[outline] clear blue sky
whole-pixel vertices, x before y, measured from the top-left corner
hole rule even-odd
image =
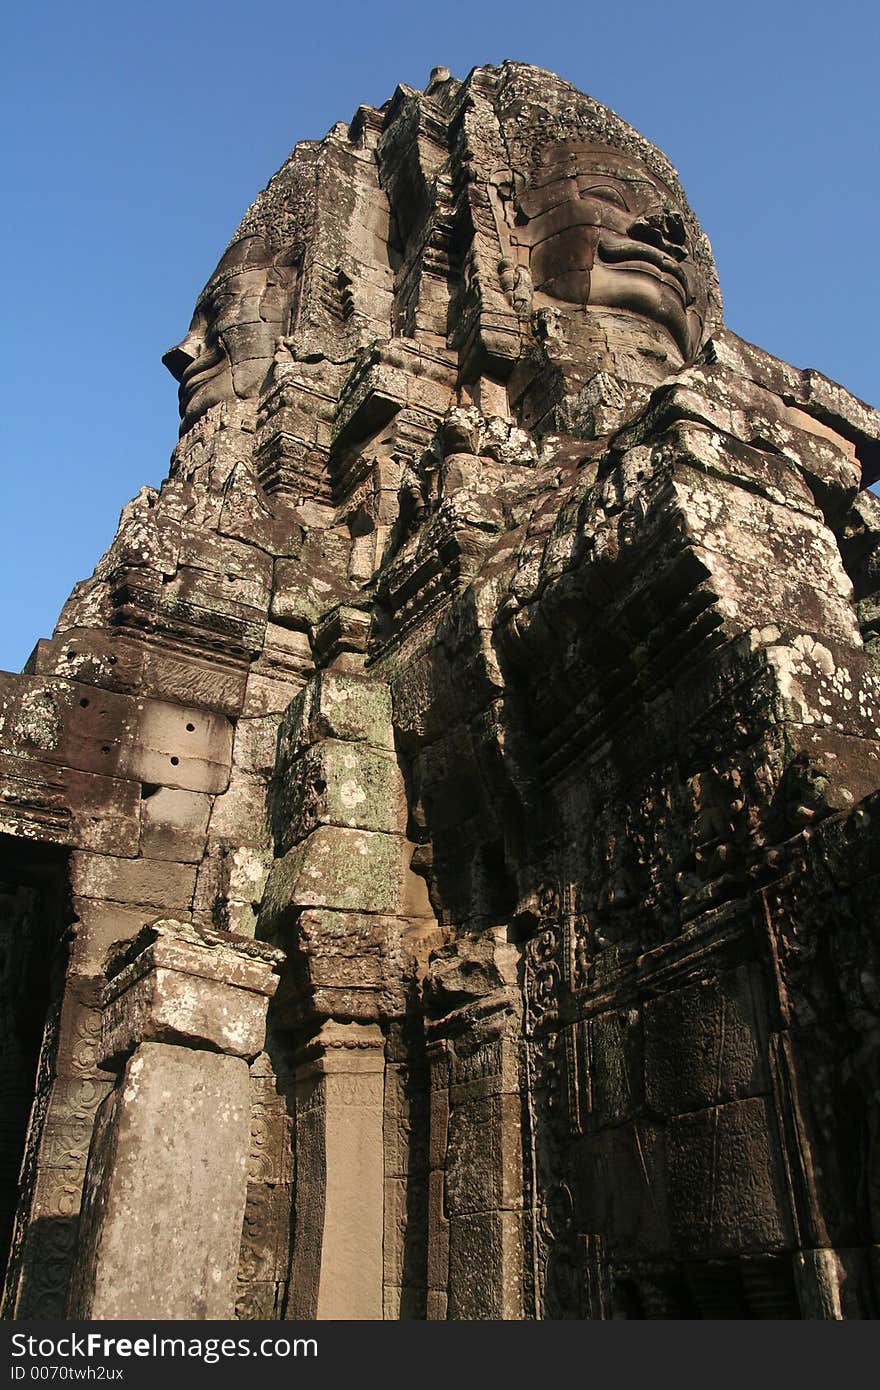
[[[421,87],[436,64],[463,78],[473,65],[517,57],[552,69],[618,111],[671,156],[716,252],[730,327],[797,365],[817,367],[877,405],[880,294],[877,62],[880,23],[877,4],[778,0],[666,0],[515,0],[263,1],[254,7],[220,0],[31,2],[6,9],[2,128],[7,139],[3,361],[3,485],[0,668],[20,669],[37,637],[48,635],[74,581],[89,574],[114,533],[120,507],[144,483],[159,484],[176,437],[176,387],[158,359],[186,328],[194,300],[245,208],[298,139],[319,137],[363,102],[381,105],[399,81]]]

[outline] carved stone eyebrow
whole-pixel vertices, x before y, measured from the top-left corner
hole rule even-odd
[[[586,182],[582,187],[579,180],[578,192],[579,197],[583,198],[592,194],[612,203],[616,203],[628,211],[629,206],[622,192],[611,182]]]

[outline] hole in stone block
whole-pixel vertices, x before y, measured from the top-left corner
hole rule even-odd
[[[189,732],[195,732],[195,725],[190,722],[186,724],[186,730]]]
[[[171,756],[170,761],[173,766],[178,766],[180,759],[176,756]]]
[[[84,697],[84,698],[80,699],[79,703],[81,708],[87,708],[90,703],[89,699]]]

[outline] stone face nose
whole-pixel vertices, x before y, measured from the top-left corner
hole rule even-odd
[[[168,349],[161,358],[162,362],[176,380],[180,383],[184,370],[200,356],[202,344],[201,339],[195,334],[189,333],[180,343]]]
[[[684,245],[686,238],[686,233],[683,218],[677,213],[665,213],[662,219],[665,234],[667,239],[677,245]]]
[[[633,222],[629,229],[630,236],[667,253],[681,261],[687,254],[686,233],[683,219],[676,213],[664,213],[650,214]]]

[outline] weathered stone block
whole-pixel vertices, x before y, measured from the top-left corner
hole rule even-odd
[[[139,908],[87,898],[76,898],[72,901],[77,920],[74,939],[71,948],[71,967],[74,973],[90,976],[101,975],[112,947],[132,940],[145,925],[156,916],[156,908],[147,906]]]
[[[239,1281],[262,1282],[278,1281],[285,1278],[290,1220],[291,1190],[289,1184],[250,1181],[247,1186],[247,1197],[244,1216],[238,1272]]]
[[[249,773],[233,768],[228,789],[215,799],[210,820],[210,839],[260,847],[267,844],[269,839],[266,802],[267,788],[265,779],[257,774]]]
[[[254,719],[262,718],[273,714],[281,716],[297,693],[302,687],[303,681],[301,676],[280,677],[252,670],[248,677],[247,686],[242,712],[245,718]]]
[[[378,748],[393,750],[393,740],[390,691],[384,683],[354,674],[321,670],[313,679],[291,707],[283,723],[279,751],[283,766],[293,760],[309,745],[328,738],[348,742],[366,742]]]
[[[279,921],[290,907],[320,907],[390,913],[399,909],[404,890],[404,877],[407,870],[407,845],[400,837],[367,831],[325,826],[316,829],[301,843],[275,862],[268,878],[262,911],[269,924]]]
[[[145,931],[143,948],[112,975],[103,995],[102,1050],[108,1064],[130,1053],[141,1042],[163,1041],[218,1048],[229,1055],[253,1059],[264,1047],[266,1006],[278,983],[273,971],[279,955],[266,946],[223,938],[219,933],[199,932],[181,923],[158,923]],[[137,941],[127,954],[138,951]]]
[[[642,1055],[640,1020],[636,1010],[623,1010],[600,1015],[584,1025],[589,1031],[590,1046],[589,1057],[590,1072],[589,1081],[596,1124],[601,1126],[631,1118],[640,1106],[642,1087]]]
[[[182,862],[199,863],[203,857],[206,835],[212,802],[207,794],[169,787],[157,787],[151,794],[142,796],[140,852],[147,858]]]
[[[73,811],[73,825],[70,842],[80,849],[130,858],[138,853],[137,831],[139,788],[136,782],[106,778],[66,769],[63,775],[65,799]]]
[[[70,1305],[70,1316],[94,1319],[219,1319],[232,1317],[246,1187],[245,1178],[250,1105],[247,1063],[239,1057],[145,1042],[128,1062],[121,1082],[100,1114],[86,1185],[79,1262]]]
[[[394,757],[362,744],[327,739],[307,749],[290,769],[275,797],[275,817],[280,851],[284,852],[321,824],[405,834],[407,812],[402,778]]]
[[[501,1211],[457,1217],[450,1222],[449,1299],[448,1316],[453,1320],[517,1319],[522,1317],[522,1270],[523,1248],[522,1217],[517,1212]]]
[[[228,785],[232,746],[232,726],[223,716],[192,706],[188,707],[155,700],[140,701],[136,734],[133,742],[127,746],[121,764],[126,774],[148,783],[200,792],[218,793]]]
[[[239,543],[226,536],[212,534],[204,529],[184,526],[181,531],[178,566],[191,567],[209,577],[218,587],[217,591],[233,597],[237,602],[266,612],[271,592],[273,562],[271,556],[253,546]]]
[[[279,718],[273,714],[260,717],[239,719],[236,726],[233,754],[233,761],[236,767],[268,777],[275,769],[279,726]]]
[[[445,1168],[448,1142],[449,1116],[450,1109],[448,1088],[432,1086],[429,1101],[429,1166],[433,1171]]]
[[[72,629],[57,638],[39,640],[25,668],[25,673],[40,676],[55,676],[112,691],[138,694],[142,692],[145,647],[142,643],[94,628]]]
[[[517,1094],[495,1096],[454,1106],[450,1114],[448,1146],[445,1158],[447,1210],[451,1219],[478,1212],[520,1209],[522,1204],[521,1097]]]
[[[644,1009],[645,1062],[645,1098],[649,1108],[663,1116],[767,1091],[768,1084],[755,1014],[750,971],[745,967],[714,980],[704,980],[646,1002]]]
[[[256,937],[257,919],[257,912],[251,903],[242,902],[231,900],[225,900],[221,905],[216,915],[218,919],[217,924],[234,934],[245,937],[252,938]]]
[[[790,1221],[781,1195],[779,1163],[771,1136],[767,1102],[748,1098],[674,1118],[668,1127],[667,1148],[671,1223],[675,1250],[682,1256],[743,1253],[786,1248],[791,1239]]]
[[[223,857],[223,881],[226,894],[232,900],[255,904],[259,903],[272,862],[271,851],[250,845],[238,845],[227,850]]]
[[[195,885],[196,870],[194,866],[149,859],[122,859],[112,856],[75,852],[71,857],[71,887],[74,894],[80,897],[142,905],[162,910],[189,909]]]
[[[137,706],[130,696],[60,679],[8,675],[4,673],[0,679],[0,734],[5,752],[27,757],[35,757],[82,771],[112,777],[125,774],[120,761],[122,751],[131,733]]]
[[[298,918],[297,935],[303,952],[309,960],[312,977],[317,983],[338,985],[351,988],[372,988],[384,983],[386,971],[393,976],[400,973],[399,923],[396,919],[375,914],[308,909]]]
[[[279,560],[277,564],[271,611],[273,617],[283,622],[296,623],[306,626],[317,623],[327,608],[338,601],[339,576],[330,572],[326,577],[320,573],[310,573],[300,560]]]
[[[576,1220],[579,1229],[600,1232],[619,1256],[634,1258],[652,1258],[669,1249],[669,1196],[664,1135],[657,1127],[637,1121],[585,1136],[572,1147],[572,1171],[578,1175],[571,1187],[575,1196]]]
[[[149,645],[144,653],[144,672],[142,689],[158,699],[176,701],[234,717],[243,708],[247,678],[247,667],[239,661],[220,661],[215,654],[212,660]]]

